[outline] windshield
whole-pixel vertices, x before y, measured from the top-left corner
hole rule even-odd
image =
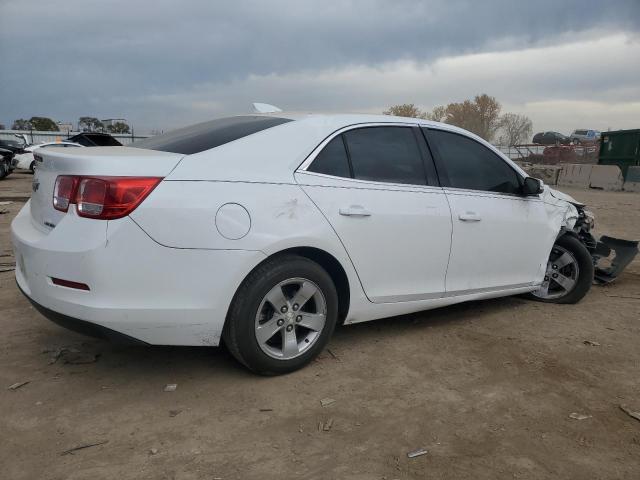
[[[291,121],[290,119],[260,116],[238,116],[218,119],[190,126],[132,143],[130,147],[149,149],[182,154],[192,154],[211,149],[216,147],[272,127]]]

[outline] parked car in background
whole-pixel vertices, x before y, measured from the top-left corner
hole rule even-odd
[[[85,147],[77,143],[66,141],[61,141],[59,142],[50,142],[28,146],[23,149],[25,153],[17,154],[16,157],[16,167],[20,169],[29,170],[33,173],[35,169],[36,162],[34,156],[34,152],[43,148],[68,148]]]
[[[349,324],[471,301],[525,293],[538,302],[575,303],[587,293],[594,278],[592,216],[580,203],[532,178],[488,142],[458,127],[418,119],[376,115],[300,115],[278,113],[217,119],[144,140],[125,147],[42,149],[34,177],[32,198],[11,223],[18,286],[40,312],[59,324],[88,333],[150,344],[218,346],[222,340],[237,360],[259,374],[286,373],[306,365],[324,349],[337,323]]]
[[[109,134],[105,133],[84,132],[73,136],[67,139],[68,141],[80,144],[86,147],[107,146],[122,146],[122,144],[115,138]]]
[[[23,152],[24,143],[13,140],[0,139],[0,179],[4,178],[11,173],[16,167],[17,161],[15,156]]]
[[[586,143],[590,143],[598,141],[601,135],[600,131],[594,130],[582,129],[578,129],[573,132],[570,136],[571,143],[575,144]]]
[[[15,167],[14,152],[8,149],[0,147],[0,180],[12,173]]]
[[[534,135],[533,139],[533,143],[537,144],[546,145],[552,145],[561,144],[565,145],[570,143],[571,141],[569,137],[565,135],[558,132],[548,131],[546,132],[540,132]]]

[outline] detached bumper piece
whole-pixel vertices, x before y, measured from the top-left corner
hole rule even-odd
[[[600,284],[606,284],[610,283],[617,278],[622,271],[627,267],[639,252],[638,246],[639,242],[614,238],[606,236],[602,236],[598,241],[594,249],[591,253],[593,258],[595,268],[594,279],[595,283]],[[607,263],[605,259],[609,259],[608,266],[600,265],[603,263]],[[609,258],[613,252],[614,256]]]

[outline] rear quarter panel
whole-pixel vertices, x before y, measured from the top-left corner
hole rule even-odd
[[[320,249],[332,255],[341,263],[349,279],[352,301],[357,302],[359,298],[367,302],[358,278],[348,255],[336,234],[322,214],[297,184],[260,183],[219,181],[163,181],[133,214],[131,218],[156,242],[167,247],[186,249],[259,251],[268,256],[294,247],[310,247]],[[222,236],[216,224],[217,213],[224,204],[239,204],[250,214],[250,230],[241,238],[233,240]]]

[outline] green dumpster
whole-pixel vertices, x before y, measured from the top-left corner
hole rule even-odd
[[[600,142],[600,150],[598,163],[604,165],[618,165],[620,168],[625,179],[627,178],[627,171],[630,166],[636,166],[640,165],[640,129],[634,129],[630,130],[625,130],[602,132]]]

